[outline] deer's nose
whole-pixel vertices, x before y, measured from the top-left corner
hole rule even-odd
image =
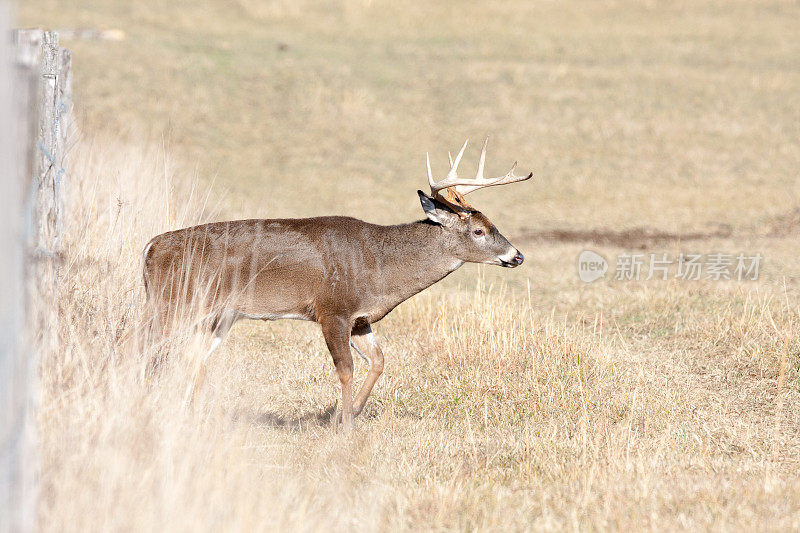
[[[513,259],[512,258],[512,263],[516,266],[518,266],[522,264],[524,260],[524,256],[521,252],[517,251],[517,252]]]

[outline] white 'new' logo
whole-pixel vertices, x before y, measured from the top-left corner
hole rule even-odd
[[[588,250],[584,250],[579,256],[577,266],[579,278],[584,282],[589,283],[603,277],[608,269],[608,262],[600,255],[595,252]]]

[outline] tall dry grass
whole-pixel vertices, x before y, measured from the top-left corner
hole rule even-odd
[[[142,379],[150,355],[124,340],[143,316],[140,250],[153,234],[216,216],[208,195],[193,188],[191,178],[173,172],[163,151],[95,139],[80,141],[73,161],[71,203],[60,282],[61,348],[41,362],[42,524],[44,530],[75,531],[144,530],[374,530],[419,529],[453,530],[600,529],[783,529],[800,527],[800,449],[798,388],[800,315],[787,300],[734,286],[688,290],[674,284],[639,290],[599,292],[596,312],[562,313],[537,306],[535,293],[479,283],[473,288],[454,292],[433,289],[403,305],[376,328],[387,356],[387,368],[352,436],[339,433],[328,422],[340,390],[320,334],[312,323],[240,324],[210,362],[207,380],[188,409],[181,407],[194,353],[203,353],[203,339],[179,338],[159,372]]]

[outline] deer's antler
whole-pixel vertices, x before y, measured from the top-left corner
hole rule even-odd
[[[485,178],[483,174],[488,140],[488,136],[483,145],[479,160],[477,172],[474,179],[461,178],[457,174],[457,168],[468,142],[466,140],[453,162],[449,153],[450,163],[450,170],[444,179],[438,182],[433,179],[429,157],[426,152],[427,173],[432,195],[441,197],[440,191],[447,189],[458,203],[468,205],[463,200],[463,196],[479,189],[492,186],[503,185],[526,180],[533,176],[532,172],[525,176],[515,176],[513,172],[518,162],[514,163],[508,173],[502,176],[491,178]]]

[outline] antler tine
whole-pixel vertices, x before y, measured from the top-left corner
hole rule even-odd
[[[461,148],[459,152],[456,157],[454,163],[451,158],[451,167],[445,179],[453,178],[457,178],[457,168],[460,161],[464,153],[466,147],[468,143],[468,138]]]
[[[434,188],[436,184],[432,174],[429,157],[429,155],[426,151],[427,178],[428,177],[429,184],[433,195],[434,191],[435,193]]]
[[[489,137],[487,136],[483,144],[482,150],[480,155],[478,167],[476,175],[476,179],[483,179],[483,174],[486,155],[486,151],[488,143]]]

